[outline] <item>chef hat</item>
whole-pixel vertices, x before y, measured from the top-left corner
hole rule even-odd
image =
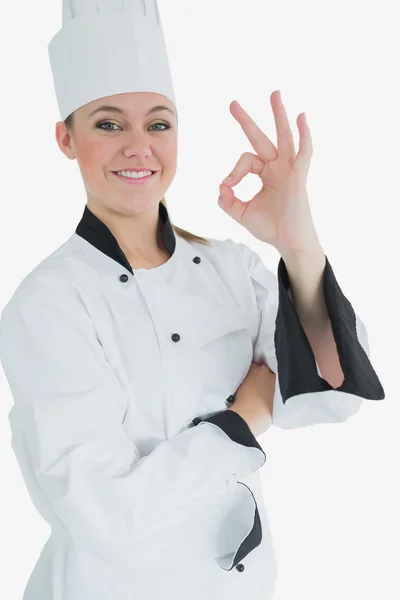
[[[62,15],[62,27],[49,43],[48,50],[61,120],[65,120],[73,111],[94,100],[120,93],[141,92],[152,92],[164,95],[176,104],[164,36],[156,0],[63,0]]]

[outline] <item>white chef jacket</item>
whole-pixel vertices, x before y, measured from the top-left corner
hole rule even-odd
[[[52,529],[26,586],[23,600],[192,600],[267,600],[272,597],[277,567],[260,481],[260,471],[267,457],[243,418],[228,409],[253,360],[266,363],[277,376],[273,408],[273,424],[284,429],[345,421],[357,412],[363,399],[378,400],[386,396],[370,361],[366,330],[337,283],[328,259],[324,273],[324,290],[345,382],[335,390],[322,378],[312,350],[290,299],[288,274],[281,258],[277,278],[247,245],[230,240],[210,239],[210,246],[182,239],[173,231],[166,208],[160,203],[159,212],[162,240],[171,258],[156,268],[133,270],[109,228],[86,207],[74,234],[26,275],[2,312],[0,326],[0,358],[14,401],[9,417],[12,433],[12,446],[34,505]]]

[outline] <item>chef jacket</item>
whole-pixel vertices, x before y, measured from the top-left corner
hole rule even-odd
[[[327,258],[323,277],[326,302],[344,376],[343,384],[335,389],[324,380],[289,295],[290,285],[284,262],[280,259],[277,278],[247,245],[230,240],[209,239],[210,245],[185,240],[174,232],[165,205],[159,204],[159,223],[162,240],[171,257],[158,267],[132,269],[118,242],[106,225],[86,207],[73,235],[25,276],[2,312],[0,326],[0,358],[14,401],[9,417],[13,449],[33,503],[52,530],[27,583],[23,600],[205,600],[271,599],[278,567],[259,478],[267,456],[243,418],[229,408],[253,361],[266,363],[276,376],[272,424],[284,429],[343,422],[358,411],[363,399],[378,400],[386,396],[370,361],[366,329],[339,286]]]

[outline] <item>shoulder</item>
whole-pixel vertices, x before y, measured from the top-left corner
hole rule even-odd
[[[79,301],[79,291],[73,278],[70,274],[71,270],[67,256],[51,254],[44,259],[27,274],[22,279],[1,311],[0,320],[0,330],[8,321],[14,323],[21,318],[35,318],[38,314],[49,312],[52,307],[60,310],[68,306],[72,307],[75,301]]]
[[[220,239],[207,237],[208,245],[195,241],[189,241],[188,243],[195,249],[212,260],[213,259],[221,259],[231,261],[239,260],[248,263],[253,252],[249,247],[242,243],[237,242],[230,238]]]
[[[221,239],[211,238],[206,238],[210,245],[207,246],[198,242],[189,242],[193,247],[212,261],[221,261],[228,267],[244,268],[250,275],[254,275],[257,278],[264,277],[273,285],[277,278],[273,271],[266,265],[258,253],[245,243],[235,241],[230,238]]]

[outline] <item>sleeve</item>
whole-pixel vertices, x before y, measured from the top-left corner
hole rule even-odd
[[[141,456],[135,443],[128,435],[123,424],[126,407],[126,397],[117,377],[107,361],[91,320],[78,293],[58,281],[42,281],[39,288],[15,295],[2,312],[0,327],[0,358],[15,402],[10,414],[13,447],[35,506],[46,520],[79,549],[111,563],[129,568],[152,564],[156,557],[190,554],[201,543],[206,515],[202,501],[214,494],[227,494],[232,484],[262,467],[266,457],[244,420],[233,411],[225,411],[162,442],[148,456]],[[243,507],[241,527],[237,529],[238,545],[252,527],[256,505],[249,492]]]
[[[253,286],[260,317],[260,327],[254,346],[253,360],[259,364],[263,361],[277,375],[273,408],[273,424],[281,428],[288,429],[324,423],[345,421],[359,410],[363,399],[380,400],[385,397],[384,390],[370,361],[368,338],[365,326],[340,288],[327,257],[323,276],[325,298],[344,378],[342,385],[335,389],[322,377],[312,349],[290,297],[290,283],[285,263],[281,257],[278,266],[278,276],[271,272],[263,263],[258,255],[245,244],[238,244]]]

